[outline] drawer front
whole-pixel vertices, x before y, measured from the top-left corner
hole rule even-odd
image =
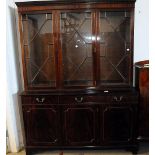
[[[58,96],[53,96],[39,95],[35,95],[33,96],[22,96],[22,104],[58,104]]]
[[[106,98],[105,96],[91,95],[68,95],[66,96],[60,96],[59,103],[62,104],[75,104],[90,103],[99,103],[106,102]]]
[[[109,103],[115,103],[113,104],[117,103],[115,104],[119,103],[123,103],[121,104],[126,103],[133,103],[138,102],[138,96],[132,95],[126,95],[120,94],[122,95],[115,95],[107,96],[107,99]]]

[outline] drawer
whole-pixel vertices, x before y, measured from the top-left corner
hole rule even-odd
[[[22,96],[22,104],[58,104],[58,96],[53,96],[39,95],[34,95],[32,96]]]
[[[62,104],[75,104],[86,103],[90,102],[89,103],[93,102],[91,103],[99,103],[106,102],[106,98],[105,96],[91,95],[69,95],[65,96],[60,96],[60,98],[59,103]]]
[[[110,95],[112,96],[107,96],[107,98],[108,102],[113,103],[127,103],[132,102],[130,103],[134,102],[138,102],[138,96],[134,95]]]

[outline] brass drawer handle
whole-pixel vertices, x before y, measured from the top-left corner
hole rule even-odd
[[[43,103],[45,100],[45,98],[40,98],[42,99],[36,98],[36,101],[39,103]]]
[[[80,98],[76,97],[75,96],[75,100],[77,103],[81,103],[83,101],[83,97],[78,97]]]
[[[123,97],[124,96],[116,97],[115,95],[114,100],[118,102],[122,101]]]

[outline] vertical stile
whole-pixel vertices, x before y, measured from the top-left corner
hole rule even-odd
[[[25,90],[29,89],[28,88],[28,81],[26,73],[26,64],[25,60],[24,47],[24,40],[23,36],[22,21],[22,14],[19,13],[18,19],[19,21],[19,26],[20,38],[21,50],[22,54],[22,58],[23,72],[24,86]]]
[[[59,77],[59,88],[63,88],[63,69],[62,65],[63,67],[62,60],[62,54],[61,39],[61,27],[60,29],[61,25],[61,22],[60,24],[61,17],[60,19],[61,15],[60,11],[57,11],[57,26],[56,24],[57,28],[57,42],[58,46],[57,44],[58,50],[58,62],[59,66],[58,64],[59,69],[59,73],[58,71]]]
[[[130,17],[131,15],[130,20],[130,44],[131,48],[130,46],[131,50],[130,51],[132,52],[130,58],[130,62],[129,77],[129,85],[134,85],[132,84],[133,80],[133,66],[132,68],[133,64],[133,59],[134,53],[133,55],[134,45],[134,9],[135,8],[131,9],[131,13]]]
[[[60,81],[62,81],[62,70],[61,72],[62,57],[60,45],[60,15],[59,11],[53,11],[53,26],[54,42],[54,48],[55,54],[56,70],[56,87],[59,88],[60,88],[62,84],[61,83]]]
[[[100,21],[99,17],[100,19],[99,15],[99,11],[96,11],[96,45],[95,45],[97,50],[96,51],[96,85],[98,86],[99,85],[100,77],[100,40],[99,29]]]
[[[92,46],[93,46],[92,48],[93,52],[92,50],[93,54],[92,52],[93,56],[93,86],[96,87],[96,65],[97,61],[96,63],[96,11],[93,11],[92,14],[92,38],[93,38],[95,38],[95,40],[93,39],[92,40]]]

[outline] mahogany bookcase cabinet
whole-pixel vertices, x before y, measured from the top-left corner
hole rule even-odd
[[[138,93],[133,87],[133,52],[134,18],[134,10],[135,0],[105,0],[99,1],[80,0],[76,1],[66,0],[51,0],[53,1],[16,2],[18,9],[20,38],[22,58],[24,85],[24,91],[21,95],[26,142],[25,141],[26,154],[29,155],[35,150],[44,149],[103,149],[111,148],[129,149],[135,152],[137,148],[136,138],[137,134],[137,117]]]

